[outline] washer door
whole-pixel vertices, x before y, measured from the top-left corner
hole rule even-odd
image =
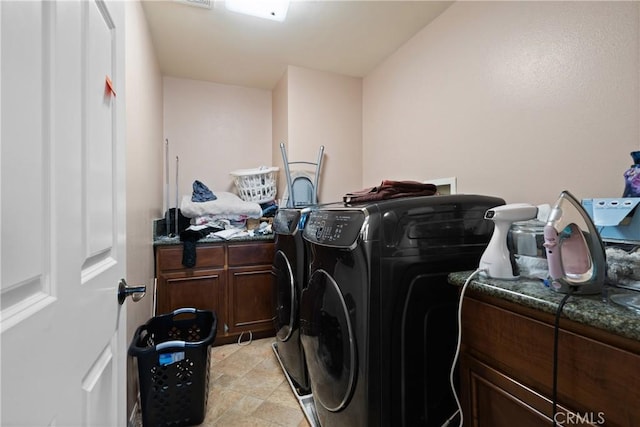
[[[357,370],[355,340],[347,306],[340,290],[334,279],[325,270],[316,270],[312,275],[306,288],[302,293],[300,310],[302,341],[305,353],[314,400],[330,411],[336,412],[347,406],[355,385]]]
[[[281,341],[287,341],[291,336],[295,326],[296,301],[295,282],[292,268],[288,258],[280,249],[275,255],[272,270],[275,279],[276,299],[276,310],[274,323],[277,339]]]

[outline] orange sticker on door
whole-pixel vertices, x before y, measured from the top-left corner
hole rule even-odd
[[[105,95],[108,96],[113,95],[115,98],[116,94],[112,81],[108,75],[105,78]]]

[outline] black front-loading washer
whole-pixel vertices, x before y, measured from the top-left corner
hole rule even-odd
[[[486,210],[505,203],[501,198],[473,195],[448,195],[444,196],[412,197],[354,205],[337,204],[325,206],[310,213],[303,235],[309,251],[309,279],[302,293],[300,311],[301,338],[306,358],[315,409],[322,427],[439,426],[458,409],[449,385],[449,372],[456,346],[458,289],[446,282],[449,272],[475,269],[493,231],[493,222],[484,220]]]
[[[296,393],[301,396],[309,394],[310,390],[306,364],[300,339],[299,326],[299,304],[302,287],[307,281],[307,263],[306,252],[302,236],[302,230],[310,208],[299,209],[293,208],[279,208],[275,215],[273,224],[275,235],[275,253],[272,268],[273,285],[275,306],[274,324],[276,332],[276,350],[283,368],[292,382]]]

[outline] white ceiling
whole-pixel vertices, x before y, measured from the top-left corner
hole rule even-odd
[[[381,62],[451,5],[452,1],[413,1],[321,0],[292,0],[285,22],[270,21],[227,11],[221,1],[210,0],[211,8],[198,7],[175,1],[144,0],[142,4],[148,23],[161,70],[163,75],[271,90],[282,76],[287,65],[291,65],[363,78]]]

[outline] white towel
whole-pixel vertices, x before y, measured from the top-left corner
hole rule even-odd
[[[194,218],[206,215],[215,215],[219,217],[230,216],[244,216],[257,219],[262,217],[262,209],[258,203],[244,201],[234,194],[227,192],[215,192],[213,193],[217,196],[216,200],[204,202],[191,202],[191,195],[183,197],[181,205],[181,211],[183,215],[189,218]]]

